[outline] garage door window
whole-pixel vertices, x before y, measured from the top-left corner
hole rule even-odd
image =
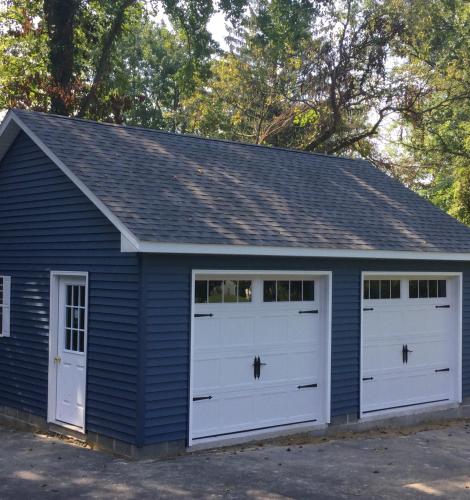
[[[242,303],[251,302],[252,292],[252,282],[248,280],[196,280],[195,285],[195,303],[201,304],[206,303]]]
[[[400,292],[401,284],[400,280],[364,280],[364,299],[368,300],[387,299],[400,299]]]
[[[315,282],[312,280],[270,280],[268,281],[264,281],[263,288],[263,298],[264,302],[272,302],[315,301]]]
[[[409,298],[445,298],[447,294],[446,280],[409,280]]]

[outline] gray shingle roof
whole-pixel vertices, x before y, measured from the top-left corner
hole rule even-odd
[[[26,111],[14,110],[15,114],[141,241],[210,244],[254,245],[284,247],[460,252],[470,252],[470,229],[455,220],[365,161],[201,138],[134,127],[110,125]]]

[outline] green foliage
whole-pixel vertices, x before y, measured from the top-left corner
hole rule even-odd
[[[396,51],[403,59],[401,71],[407,75],[408,85],[401,97],[402,102],[407,104],[406,112],[401,113],[399,124],[405,132],[392,161],[404,163],[400,170],[405,176],[411,168],[416,172],[414,185],[420,188],[425,196],[466,223],[470,223],[470,24],[470,4],[463,0],[416,0],[411,7],[407,2],[399,2],[398,6],[406,18],[407,28]],[[412,156],[413,162],[402,161],[405,150],[405,160]]]
[[[41,11],[40,2],[24,0],[7,2],[7,8],[0,11],[0,76],[0,108],[21,107],[35,109],[45,109],[47,105],[49,81],[47,75],[47,36],[44,30],[44,26],[40,19]]]
[[[0,15],[0,109],[16,106],[105,120],[256,143],[365,157],[397,177],[470,226],[470,3],[466,0],[191,0],[8,0]],[[224,13],[229,26],[229,50],[221,51],[206,28],[216,9]],[[164,13],[169,21],[166,26],[156,21],[155,15]]]

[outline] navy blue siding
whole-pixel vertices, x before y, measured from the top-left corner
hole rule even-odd
[[[49,279],[51,270],[89,271],[89,331],[88,350],[87,429],[130,442],[135,442],[137,419],[136,414],[138,354],[139,308],[139,261],[135,255],[120,254],[120,233],[73,184],[25,135],[21,133],[0,165],[0,274],[12,275],[11,338],[0,339],[0,405],[7,405],[45,417],[47,412],[48,346],[49,314]]]
[[[359,413],[360,305],[361,272],[377,270],[394,271],[453,271],[464,272],[463,359],[463,397],[470,396],[470,264],[464,263],[335,259],[271,258],[211,256],[167,256],[148,255],[143,258],[144,296],[147,311],[146,320],[145,426],[145,443],[153,443],[187,438],[188,413],[190,323],[190,285],[192,269],[333,270],[332,359],[332,416]]]

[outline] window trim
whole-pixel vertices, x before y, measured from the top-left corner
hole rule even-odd
[[[11,327],[10,329],[11,319],[11,276],[0,275],[0,280],[2,280],[2,302],[0,303],[0,307],[2,310],[0,330],[0,338],[6,338],[10,337]]]

